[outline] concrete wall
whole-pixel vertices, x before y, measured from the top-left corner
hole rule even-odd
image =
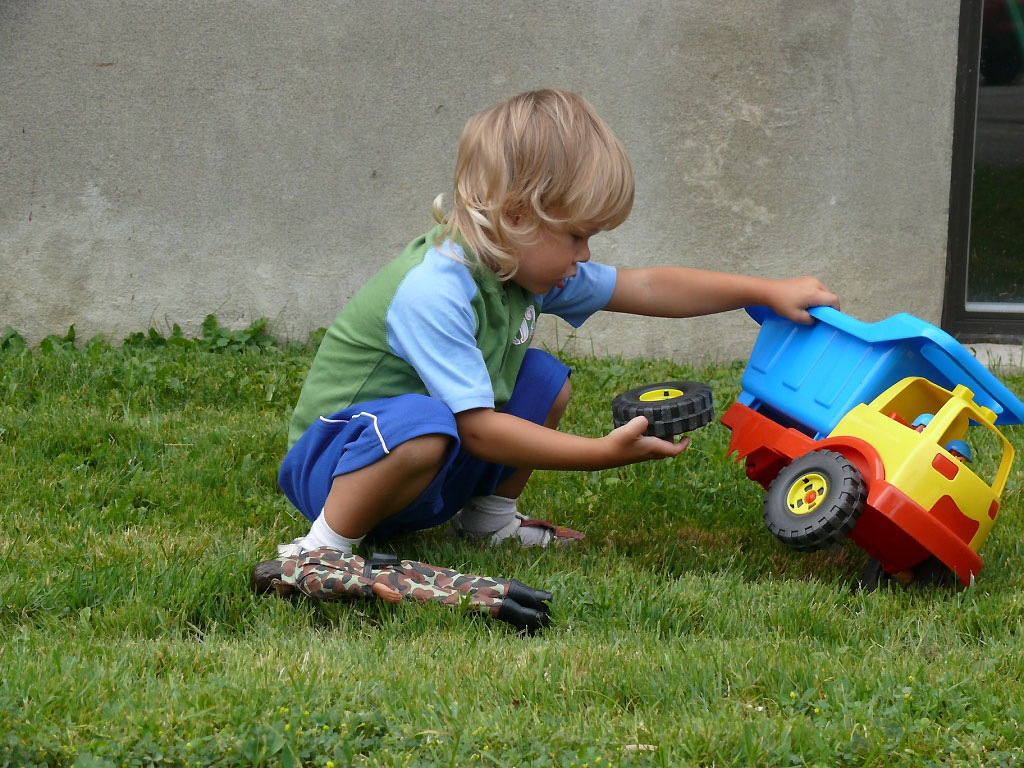
[[[623,140],[635,167],[638,199],[629,222],[591,243],[595,259],[625,265],[676,263],[775,276],[816,273],[841,294],[844,309],[868,322],[905,310],[937,323],[943,286],[959,0],[817,0],[609,0],[548,2],[309,2],[154,0],[149,2],[0,0],[0,329],[10,324],[31,341],[75,323],[80,337],[104,332],[117,342],[131,331],[178,323],[191,335],[209,311],[234,328],[269,315],[274,334],[298,338],[325,324],[369,275],[430,224],[430,200],[450,188],[456,142],[467,116],[520,90],[551,84],[577,89],[593,102]],[[601,315],[568,340],[568,326],[549,318],[542,323],[541,339],[582,352],[727,359],[747,355],[755,330],[741,311],[709,318],[666,321]]]

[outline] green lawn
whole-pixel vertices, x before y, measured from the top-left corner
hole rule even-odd
[[[286,419],[311,358],[309,347],[271,347],[261,332],[227,332],[210,325],[203,344],[139,335],[124,349],[52,337],[30,352],[9,332],[0,342],[0,766],[291,765],[480,766],[837,766],[1014,765],[1023,762],[1024,499],[1019,464],[983,556],[985,569],[971,589],[859,592],[853,587],[865,556],[852,545],[807,556],[786,550],[760,522],[761,493],[725,455],[729,431],[716,423],[693,434],[693,446],[679,460],[593,473],[537,473],[520,506],[588,533],[581,546],[550,551],[483,548],[433,532],[396,541],[393,549],[406,557],[524,581],[554,591],[555,626],[534,638],[519,637],[502,624],[439,606],[372,602],[322,604],[254,596],[246,590],[249,568],[307,527],[276,489],[276,468],[285,446]],[[688,378],[712,384],[720,411],[737,397],[742,364],[689,368],[668,361],[572,358],[574,398],[562,427],[594,437],[609,429],[611,398],[620,391],[659,379]],[[1003,377],[1016,393],[1024,392],[1024,375]],[[1006,430],[1020,452],[1022,429]]]

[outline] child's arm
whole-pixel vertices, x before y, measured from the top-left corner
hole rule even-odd
[[[565,433],[487,408],[477,408],[456,414],[455,419],[463,448],[478,458],[508,466],[544,469],[596,470],[679,455],[689,444],[689,438],[685,437],[675,444],[665,439],[642,435],[648,424],[645,417],[639,416],[601,438],[586,438]]]
[[[788,319],[802,323],[811,323],[807,308],[825,305],[839,309],[838,297],[815,277],[802,277],[787,279],[773,279],[711,271],[679,266],[660,266],[648,268],[619,269],[614,292],[605,310],[660,317],[688,317],[711,314],[748,306],[767,306]]]

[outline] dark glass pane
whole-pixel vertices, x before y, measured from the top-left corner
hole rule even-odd
[[[968,310],[1021,311],[1024,303],[1024,75],[1024,3],[1020,0],[985,0],[983,9],[980,73],[977,110],[977,124],[967,287]]]

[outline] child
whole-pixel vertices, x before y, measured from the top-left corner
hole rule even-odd
[[[386,537],[451,522],[458,533],[497,542],[511,537],[528,547],[583,535],[521,514],[515,503],[533,469],[595,470],[679,455],[690,443],[643,436],[647,420],[640,416],[600,438],[586,438],[555,431],[570,396],[569,369],[549,354],[528,348],[540,312],[557,314],[576,327],[598,309],[662,317],[694,316],[762,304],[795,321],[811,322],[807,307],[837,304],[837,297],[814,277],[774,280],[674,266],[620,269],[590,262],[590,237],[623,223],[634,201],[632,170],[620,142],[588,103],[576,93],[550,89],[521,94],[468,120],[458,150],[452,208],[445,217],[438,197],[433,208],[440,225],[414,241],[351,299],[325,334],[295,408],[279,482],[287,496],[313,524],[307,535],[279,548],[281,556],[294,556],[326,545],[349,553],[365,536]]]

